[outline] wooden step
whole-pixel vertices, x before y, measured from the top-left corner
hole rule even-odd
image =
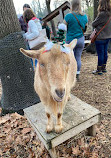
[[[25,115],[31,125],[34,129],[38,136],[45,146],[48,151],[49,149],[50,154],[55,158],[55,152],[54,148],[60,144],[81,132],[86,129],[88,129],[90,135],[95,135],[95,132],[94,125],[100,121],[100,115],[101,117],[100,111],[95,108],[92,106],[82,101],[76,97],[72,95],[71,94],[71,99],[67,104],[64,110],[63,117],[63,123],[64,129],[61,134],[57,134],[54,132],[50,132],[52,133],[48,134],[45,132],[47,120],[45,112],[45,108],[43,104],[41,103],[31,106],[25,109],[24,110]],[[53,155],[54,153],[54,157]]]

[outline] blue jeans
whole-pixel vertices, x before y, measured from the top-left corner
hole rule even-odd
[[[34,68],[34,65],[32,57],[31,59],[31,63],[33,68]],[[35,68],[37,65],[37,59],[35,59]]]
[[[95,41],[96,47],[98,58],[98,66],[102,66],[103,64],[107,64],[108,55],[107,50],[108,48],[108,44],[110,39],[107,39],[103,40],[99,40]]]
[[[80,73],[81,65],[81,57],[84,46],[84,36],[82,37],[78,39],[77,38],[77,43],[74,49],[73,48],[75,58],[77,62],[77,73]],[[65,43],[69,43],[68,44],[72,41],[68,41]]]
[[[25,41],[26,48],[27,50],[31,50],[27,41]],[[34,66],[33,59],[31,59],[31,63],[34,70]],[[35,68],[37,65],[37,59],[35,59]]]

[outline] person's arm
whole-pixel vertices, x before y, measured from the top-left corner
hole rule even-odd
[[[39,36],[39,31],[37,26],[33,20],[30,20],[28,24],[28,26],[30,29],[31,33],[26,34],[28,33],[25,34],[27,40],[32,40]]]
[[[66,25],[67,25],[67,23],[64,19],[63,23]]]
[[[24,35],[23,33],[23,38],[26,39],[26,37],[28,34],[28,33],[27,31]]]
[[[88,23],[86,23],[84,31],[85,33],[87,30]]]
[[[100,13],[92,23],[92,25],[95,29],[98,25],[100,25],[104,23],[104,18],[103,13]]]
[[[86,32],[88,24],[88,18],[86,14],[85,17],[85,25],[84,32]]]

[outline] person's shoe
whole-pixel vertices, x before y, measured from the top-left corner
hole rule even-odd
[[[76,78],[77,82],[80,82],[79,75],[80,74],[76,74]]]
[[[102,66],[97,66],[97,70],[93,71],[92,73],[95,75],[102,75],[103,74],[102,70]]]
[[[102,72],[105,73],[107,72],[106,68],[106,64],[103,64],[102,67]]]
[[[94,75],[103,75],[102,71],[100,72],[97,70],[96,70],[92,72]]]

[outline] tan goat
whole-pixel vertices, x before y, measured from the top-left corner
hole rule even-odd
[[[34,87],[36,92],[39,96],[42,102],[45,106],[46,114],[48,121],[47,125],[46,130],[48,133],[52,131],[54,127],[53,124],[52,114],[56,115],[56,119],[55,132],[57,132],[57,133],[61,132],[63,128],[62,123],[62,116],[64,107],[66,104],[70,96],[70,91],[73,86],[74,86],[76,79],[77,66],[76,61],[74,57],[73,50],[77,42],[76,38],[69,44],[67,44],[63,45],[71,51],[67,54],[61,51],[61,46],[58,44],[54,44],[50,50],[48,51],[47,52],[45,47],[39,50],[25,50],[22,48],[19,50],[27,56],[32,58],[36,58],[38,61],[37,67],[35,73],[34,83]]]

